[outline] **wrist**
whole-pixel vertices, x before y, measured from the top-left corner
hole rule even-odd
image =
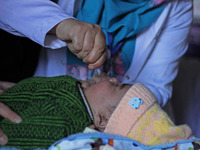
[[[54,34],[56,34],[57,38],[59,38],[61,40],[65,40],[68,34],[68,30],[69,32],[70,30],[69,31],[70,23],[74,21],[76,19],[70,18],[68,19],[66,19],[57,24],[53,29]]]
[[[69,22],[67,21],[74,20],[76,19],[70,18],[68,19],[63,20],[54,26],[48,33],[49,34],[56,34],[54,35],[60,34],[61,29],[65,26],[67,26],[65,25]]]

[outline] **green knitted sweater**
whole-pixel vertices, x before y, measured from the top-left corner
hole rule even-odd
[[[8,106],[22,117],[23,121],[18,124],[10,122],[8,119],[1,118],[0,123],[0,127],[8,137],[9,143],[5,146],[9,146],[24,149],[47,148],[56,141],[69,135],[83,131],[85,127],[91,125],[92,121],[88,113],[77,85],[78,84],[77,80],[69,76],[59,76],[57,77],[51,77],[47,78],[43,77],[35,77],[23,80],[16,85],[8,89],[2,94],[0,94],[0,101]]]

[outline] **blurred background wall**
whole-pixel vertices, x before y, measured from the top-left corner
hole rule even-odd
[[[0,29],[0,77],[0,81],[4,81],[17,82],[21,80],[32,76],[36,68],[38,58],[39,54],[40,46],[34,42],[26,38],[12,35]]]

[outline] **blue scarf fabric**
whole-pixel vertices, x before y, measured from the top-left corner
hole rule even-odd
[[[148,27],[155,22],[162,12],[165,7],[157,7],[162,4],[166,0],[82,0],[81,8],[77,15],[77,19],[94,24],[99,24],[102,28],[107,38],[107,43],[113,50],[119,46],[125,47],[128,48],[133,49],[134,43],[124,42],[123,46],[122,46],[121,41],[128,41],[130,38],[133,42],[133,37]],[[113,37],[113,42],[109,41],[111,36]],[[125,46],[126,43],[130,46]]]
[[[87,22],[94,24],[99,24],[102,28],[102,29],[106,36],[106,42],[108,46],[112,57],[120,49],[123,56],[128,57],[129,64],[132,60],[135,48],[136,35],[141,32],[155,22],[160,15],[164,9],[164,5],[161,5],[167,0],[82,0],[81,7],[76,17],[79,20]]]

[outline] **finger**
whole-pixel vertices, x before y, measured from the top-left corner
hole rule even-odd
[[[102,31],[100,26],[96,25],[95,26],[97,31],[94,37],[93,49],[90,52],[83,60],[84,62],[90,64],[96,62],[101,56],[105,50],[106,46],[106,38],[103,32]]]
[[[96,64],[94,66],[96,67],[93,69],[95,69],[101,66],[104,62],[106,58],[107,53],[104,49],[104,51],[100,50],[95,52],[93,49],[89,54],[90,55],[88,55],[83,59],[83,63],[84,62],[90,65],[91,64]]]
[[[3,90],[0,89],[0,94],[3,93]]]
[[[102,66],[106,59],[107,53],[107,52],[106,50],[103,54],[95,63],[91,64],[88,65],[88,68],[92,70],[100,67],[101,66]]]
[[[15,83],[3,81],[0,81],[0,86],[1,90],[5,90],[15,85]]]
[[[77,50],[75,50],[72,42],[66,42],[67,44],[67,46],[72,53],[76,54],[75,51]]]
[[[68,47],[70,51],[76,55],[81,51],[82,47],[82,45],[77,38],[73,37],[75,38],[71,41],[64,41],[66,42]]]
[[[83,46],[84,37],[86,33],[86,31],[79,26],[76,25],[75,30],[74,30],[69,33],[69,37],[66,38],[70,40],[65,40],[65,43],[66,41],[68,47],[72,53],[76,54],[76,55],[82,50]]]
[[[84,39],[83,44],[83,48],[81,52],[80,50],[80,54],[79,52],[78,56],[80,59],[84,59],[93,49],[94,45],[94,38],[95,40],[94,36],[95,37],[97,33],[95,29],[95,31],[92,31],[92,29],[86,33]]]
[[[73,49],[73,53],[77,54],[81,52],[83,48],[83,44],[84,38],[86,33],[84,32],[79,32],[79,35],[77,32],[76,36],[75,34],[73,38],[72,36],[72,44],[74,51]]]
[[[5,118],[9,119],[11,121],[16,123],[20,123],[22,120],[22,118],[14,112],[7,106],[4,104],[0,102],[0,115]]]
[[[99,29],[99,30],[96,35],[94,40],[94,44],[93,48],[90,52],[83,60],[85,63],[92,64],[96,62],[104,53],[106,50],[106,45],[105,36],[103,32]],[[99,26],[98,28],[100,28]]]
[[[0,145],[4,145],[8,142],[8,138],[7,137],[1,129],[0,130]]]

